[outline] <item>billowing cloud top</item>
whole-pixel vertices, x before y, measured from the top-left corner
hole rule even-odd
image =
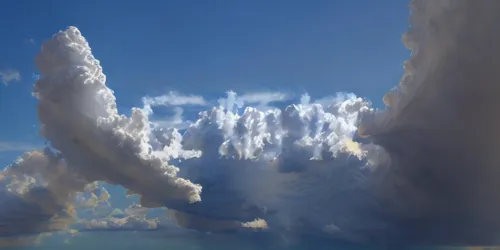
[[[55,34],[51,40],[45,43],[35,61],[40,70],[41,77],[34,85],[35,96],[39,99],[39,118],[42,124],[42,135],[51,142],[52,146],[61,152],[69,166],[90,181],[102,180],[114,184],[119,184],[134,192],[144,194],[147,200],[147,194],[156,194],[160,199],[149,203],[161,203],[165,200],[177,200],[189,202],[200,201],[201,186],[194,184],[187,180],[176,177],[178,169],[167,162],[170,157],[166,152],[153,151],[149,143],[151,136],[148,119],[140,109],[133,109],[130,117],[118,114],[114,94],[105,84],[106,78],[98,61],[93,57],[88,43],[77,28],[71,27],[65,31]],[[161,190],[161,194],[156,193]]]
[[[34,88],[43,135],[57,153],[54,161],[65,171],[56,178],[39,169],[44,191],[52,194],[52,199],[42,201],[29,199],[32,188],[24,178],[10,172],[4,199],[13,199],[27,209],[18,212],[31,215],[43,212],[42,221],[51,221],[62,214],[76,193],[85,191],[85,186],[98,181],[119,185],[140,196],[141,206],[130,208],[124,218],[105,218],[83,221],[87,228],[132,228],[155,229],[157,220],[145,219],[143,208],[168,207],[168,216],[182,227],[204,231],[263,231],[278,235],[311,236],[381,244],[496,244],[500,230],[500,198],[495,192],[500,175],[497,132],[500,122],[496,109],[500,104],[497,69],[500,35],[494,32],[499,22],[500,1],[452,0],[414,0],[412,4],[411,28],[404,36],[404,42],[412,51],[412,57],[405,64],[406,72],[400,84],[384,97],[386,110],[373,110],[367,101],[352,94],[339,94],[334,98],[315,100],[304,94],[299,102],[280,109],[271,107],[270,103],[290,100],[290,95],[263,92],[238,95],[231,91],[212,108],[200,114],[198,120],[188,123],[185,131],[152,123],[148,117],[153,114],[152,107],[190,105],[207,106],[210,102],[199,96],[185,96],[172,92],[165,96],[144,98],[144,107],[133,109],[130,117],[118,113],[114,94],[105,84],[105,77],[86,40],[75,26],[58,33],[45,43],[36,59],[41,75]],[[94,207],[99,196],[91,196],[82,202]],[[38,175],[26,168],[14,167],[36,179]],[[5,220],[14,211],[0,212],[0,219]],[[51,187],[62,185],[69,191],[61,192]],[[38,227],[33,232],[50,231],[51,228]],[[48,165],[36,160],[35,165]]]

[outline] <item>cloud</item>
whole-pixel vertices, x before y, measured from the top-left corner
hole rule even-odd
[[[184,113],[184,109],[179,106],[183,106],[191,105],[198,106],[206,106],[208,103],[203,97],[194,95],[183,95],[176,92],[169,92],[168,94],[154,97],[147,96],[142,98],[143,106],[142,111],[151,118],[151,116],[153,113],[152,107],[165,106],[174,106],[174,115],[171,117],[163,117],[159,119],[152,119],[151,121],[154,125],[158,127],[170,128],[185,129],[193,122],[184,120],[182,114]]]
[[[238,97],[239,100],[247,104],[259,104],[265,106],[272,102],[281,102],[289,100],[291,96],[285,93],[279,92],[254,92],[252,93],[246,93]]]
[[[281,102],[289,100],[291,96],[287,94],[280,92],[260,92],[246,93],[240,96],[236,92],[232,91],[227,91],[227,98],[221,98],[218,100],[219,106],[226,109],[230,111],[235,111],[235,109],[240,109],[246,106],[253,104],[257,104],[256,108],[264,110],[269,109],[269,104],[273,102]]]
[[[3,84],[7,86],[9,84],[12,82],[21,80],[21,76],[19,72],[17,70],[11,69],[0,70],[0,78]]]
[[[175,106],[194,105],[203,106],[208,105],[206,101],[203,97],[194,95],[183,95],[179,93],[171,91],[167,94],[159,96],[151,97],[147,96],[142,99],[144,106]]]
[[[43,125],[41,135],[50,141],[52,147],[61,152],[69,166],[89,182],[100,181],[121,185],[133,192],[140,193],[144,202],[150,206],[158,206],[170,201],[190,203],[200,201],[201,186],[176,176],[178,169],[167,162],[172,156],[163,150],[153,150],[148,142],[152,135],[147,115],[140,109],[134,108],[130,117],[118,113],[115,98],[112,92],[105,84],[105,77],[99,62],[93,57],[88,43],[77,28],[72,27],[58,33],[42,46],[41,52],[34,60],[41,74],[34,87],[34,94],[38,100],[39,119]]]
[[[391,174],[383,184],[376,186],[385,201],[381,216],[386,217],[392,233],[407,241],[459,245],[488,245],[496,243],[500,232],[500,198],[496,191],[500,176],[499,139],[500,118],[496,107],[500,106],[500,88],[497,70],[500,66],[499,33],[495,31],[500,20],[498,13],[500,2],[494,1],[452,0],[438,1],[416,0],[412,2],[411,28],[403,37],[406,46],[413,51],[411,57],[405,64],[405,74],[399,85],[383,97],[388,109],[365,117],[359,132],[387,150],[392,159]]]
[[[184,109],[177,107],[173,108],[174,114],[170,117],[159,119],[150,120],[155,126],[163,128],[168,128],[185,129],[189,127],[193,122],[188,120],[185,120],[183,117]]]
[[[100,186],[98,182],[93,182],[95,183],[88,184],[85,188],[84,192],[79,193],[75,198],[74,206],[79,209],[89,209],[93,214],[97,214],[105,212],[110,210],[112,206],[109,200],[110,200],[111,196],[107,189],[101,186]]]
[[[48,150],[44,153],[36,152],[26,153],[17,161],[0,173],[0,199],[2,202],[0,208],[0,236],[5,237],[12,237],[36,235],[42,233],[66,229],[72,222],[75,215],[71,200],[72,195],[79,191],[83,191],[84,187],[87,183],[69,172],[65,166],[52,154]]]
[[[82,219],[74,226],[80,229],[80,231],[144,231],[156,230],[161,227],[159,218],[146,218],[150,209],[143,207],[139,204],[134,204],[125,209],[125,213],[121,209],[116,209],[107,216],[99,218]]]
[[[268,225],[266,221],[262,219],[258,218],[251,221],[245,222],[240,222],[236,220],[222,220],[204,217],[173,210],[169,210],[168,213],[169,217],[182,227],[185,228],[203,231],[218,232],[233,232],[237,231],[241,232],[246,231],[259,231],[268,229]]]
[[[170,92],[169,94],[155,97],[143,97],[144,112],[150,116],[153,114],[152,107],[165,106],[173,106],[174,113],[171,117],[155,118],[150,118],[152,123],[159,127],[168,128],[186,129],[194,122],[189,120],[184,120],[183,116],[184,110],[181,106],[191,105],[200,106],[207,106],[213,101],[206,101],[203,97],[195,95],[184,95],[174,92]],[[270,108],[269,104],[275,102],[283,102],[290,99],[290,95],[280,92],[256,92],[246,93],[239,96],[234,91],[227,91],[227,98],[221,98],[217,100],[220,106],[233,111],[235,107],[239,109],[252,104],[257,104],[256,108],[263,110],[271,109]]]
[[[138,231],[138,230],[142,231],[157,230],[159,226],[159,219],[151,219],[129,216],[122,218],[116,218],[112,217],[97,219],[83,220],[79,223],[83,228],[79,231]]]
[[[280,220],[269,221],[268,217],[276,211],[293,221],[302,216],[311,216],[306,207],[275,198],[291,195],[299,201],[309,196],[315,204],[321,204],[322,199],[307,193],[294,194],[292,183],[300,184],[302,179],[306,180],[305,185],[319,184],[310,191],[323,192],[333,186],[319,186],[331,182],[319,179],[316,171],[324,171],[329,174],[340,174],[346,168],[331,169],[331,164],[338,165],[353,161],[347,165],[355,172],[360,172],[369,163],[350,152],[353,147],[348,144],[356,132],[359,114],[369,110],[368,103],[356,96],[332,104],[326,109],[319,104],[307,101],[297,105],[291,105],[283,111],[276,109],[261,110],[246,106],[242,112],[231,111],[252,103],[264,104],[276,100],[283,100],[285,95],[256,93],[239,96],[229,91],[225,104],[201,114],[199,119],[189,128],[184,136],[175,129],[156,129],[152,127],[144,110],[134,108],[130,117],[118,114],[115,99],[110,89],[106,87],[103,74],[97,60],[93,58],[87,43],[76,28],[71,27],[65,31],[60,32],[42,46],[42,51],[35,60],[41,74],[40,79],[35,83],[34,92],[39,101],[39,118],[43,125],[41,133],[62,156],[70,169],[89,182],[102,181],[123,186],[131,193],[139,194],[142,207],[169,207],[192,218],[205,224],[202,228],[208,229],[219,220],[241,228],[263,223],[249,223],[261,217],[271,229],[273,224],[281,224]],[[189,103],[203,104],[200,98],[174,100],[171,93],[168,98],[145,101],[145,105],[170,104],[181,105]],[[203,197],[207,200],[200,203],[202,186],[190,181],[186,178],[211,186]],[[323,227],[323,214],[311,219]],[[365,145],[356,151],[365,151],[371,145]],[[169,161],[177,162],[181,168],[174,167]],[[259,180],[263,184],[258,188],[253,187]],[[356,186],[358,183],[334,184]],[[235,106],[236,101],[243,104]],[[270,188],[262,193],[264,187]]]
[[[257,94],[239,96],[233,91],[219,101],[219,105],[201,113],[183,135],[175,128],[159,128],[152,125],[147,110],[134,108],[130,117],[118,113],[114,94],[105,84],[105,77],[87,42],[78,29],[72,27],[58,33],[44,45],[36,60],[42,76],[35,84],[42,134],[58,152],[57,157],[50,154],[32,153],[9,170],[1,200],[10,206],[0,206],[0,225],[10,225],[2,229],[9,234],[35,233],[60,229],[66,224],[69,197],[96,181],[119,185],[140,197],[141,208],[168,207],[169,216],[183,228],[217,232],[253,230],[260,229],[285,238],[307,236],[390,246],[409,245],[489,245],[495,243],[500,232],[500,197],[495,193],[500,175],[499,138],[500,116],[496,109],[500,106],[498,78],[500,35],[494,32],[500,21],[499,1],[447,0],[414,0],[412,4],[411,28],[402,38],[413,54],[405,66],[406,72],[400,84],[385,96],[386,110],[374,110],[367,101],[352,94],[341,93],[333,97],[315,100],[304,94],[298,102],[280,110],[266,105],[281,96]],[[131,210],[121,218],[112,217],[87,221],[88,228],[119,229],[154,228],[153,223]],[[182,105],[196,101],[174,100],[173,93],[166,98],[144,102],[148,105]],[[62,216],[64,223],[54,224]],[[38,165],[43,168],[22,167]]]
[[[4,142],[0,141],[0,152],[11,151],[25,151],[32,150],[38,147],[38,146],[31,145],[22,143],[12,142]]]

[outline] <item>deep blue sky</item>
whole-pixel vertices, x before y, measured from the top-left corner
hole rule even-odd
[[[401,42],[401,35],[407,29],[408,2],[399,0],[300,0],[251,0],[178,1],[160,0],[127,1],[109,0],[70,1],[60,0],[2,0],[0,4],[2,11],[0,18],[0,71],[10,69],[20,71],[21,81],[11,81],[8,85],[0,84],[0,166],[5,166],[24,150],[24,145],[41,145],[44,141],[39,139],[36,112],[36,101],[30,94],[36,71],[33,60],[43,41],[49,39],[52,34],[71,25],[77,26],[88,40],[97,59],[101,61],[110,86],[116,93],[119,108],[137,106],[144,95],[158,95],[174,90],[187,94],[203,95],[208,99],[222,96],[229,88],[240,93],[258,90],[281,90],[302,93],[306,91],[313,96],[323,96],[345,91],[369,98],[378,106],[384,93],[398,82],[403,72],[402,63],[410,55]],[[19,150],[4,150],[9,144]]]

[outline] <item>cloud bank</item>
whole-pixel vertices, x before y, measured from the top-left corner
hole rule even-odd
[[[268,103],[288,100],[289,96],[263,93],[239,96],[231,91],[212,108],[204,112],[181,133],[177,128],[156,126],[150,120],[151,106],[208,105],[203,97],[167,95],[161,98],[144,98],[145,108],[133,108],[131,116],[119,115],[114,94],[105,84],[106,78],[99,63],[92,54],[88,43],[76,27],[57,33],[44,45],[35,60],[41,74],[34,87],[43,136],[49,141],[57,157],[35,152],[30,154],[45,160],[25,163],[42,167],[36,172],[14,164],[12,168],[32,176],[40,172],[43,192],[51,194],[51,200],[30,198],[34,189],[28,181],[12,173],[1,200],[10,201],[1,206],[0,216],[14,214],[36,217],[25,226],[5,227],[1,235],[44,232],[58,229],[45,223],[61,216],[74,193],[85,191],[84,186],[97,181],[123,186],[129,193],[140,195],[141,208],[167,207],[169,217],[180,226],[201,231],[219,232],[251,230],[298,238],[310,236],[363,243],[389,245],[410,244],[480,245],[497,244],[500,232],[500,197],[495,192],[500,175],[497,132],[500,122],[496,107],[500,106],[498,78],[500,33],[495,33],[499,19],[500,2],[493,0],[413,0],[409,31],[403,37],[404,43],[413,53],[405,65],[406,72],[399,85],[384,96],[385,110],[374,110],[369,102],[352,94],[338,94],[334,97],[315,100],[304,94],[299,102],[280,109],[270,107]],[[130,214],[124,218],[109,218],[87,222],[89,227],[114,228],[132,228],[153,225]],[[53,163],[64,171],[60,174],[43,171]],[[12,217],[2,216],[0,225],[9,225]],[[65,185],[64,193],[54,187]]]

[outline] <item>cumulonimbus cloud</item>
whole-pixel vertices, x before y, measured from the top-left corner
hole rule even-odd
[[[500,175],[497,132],[500,122],[496,109],[500,104],[500,86],[497,82],[500,34],[495,32],[499,19],[500,2],[492,0],[413,0],[412,4],[411,27],[404,37],[404,42],[412,52],[410,60],[404,64],[406,72],[400,84],[383,98],[388,108],[375,111],[367,101],[352,94],[340,94],[333,98],[314,100],[305,94],[299,102],[282,109],[267,107],[254,108],[240,103],[256,101],[256,96],[239,99],[233,91],[215,107],[205,112],[182,133],[175,128],[152,127],[146,109],[133,109],[130,118],[118,113],[114,94],[105,84],[105,77],[86,40],[75,26],[60,32],[44,45],[36,60],[42,77],[34,84],[43,135],[59,153],[67,172],[79,176],[86,184],[98,181],[119,185],[140,196],[143,208],[169,207],[169,217],[184,227],[206,231],[226,231],[255,230],[295,235],[310,235],[351,241],[384,244],[494,244],[500,232],[500,197],[495,192]],[[46,180],[57,185],[61,180],[45,176]],[[108,224],[94,220],[96,225]]]

